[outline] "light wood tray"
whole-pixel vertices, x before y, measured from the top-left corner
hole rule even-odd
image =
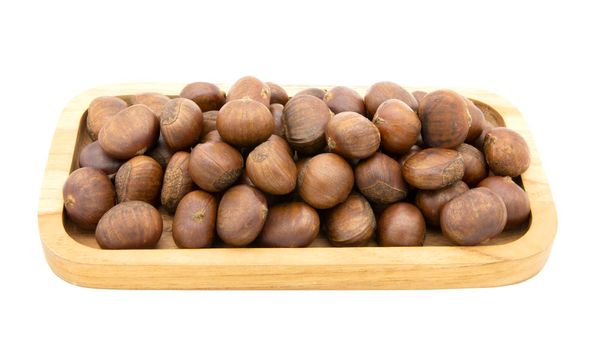
[[[484,287],[512,284],[528,279],[541,270],[550,252],[557,225],[556,213],[550,190],[535,146],[525,121],[516,108],[500,96],[482,90],[455,89],[467,97],[483,102],[492,107],[487,118],[493,118],[494,109],[503,116],[507,126],[518,131],[528,141],[532,158],[531,166],[521,178],[531,203],[532,217],[529,224],[519,229],[505,232],[480,247],[455,247],[439,233],[429,231],[423,247],[377,247],[373,242],[369,247],[349,248],[333,248],[321,235],[310,248],[246,248],[176,249],[171,236],[171,217],[166,214],[163,235],[156,250],[100,250],[91,232],[78,230],[63,214],[62,187],[70,172],[77,167],[79,150],[90,141],[85,131],[86,108],[94,98],[104,95],[128,96],[143,92],[158,92],[168,95],[177,95],[184,84],[123,84],[94,88],[71,100],[61,115],[51,146],[39,203],[38,216],[40,234],[47,261],[54,272],[63,279],[76,285],[99,288],[136,289],[418,289]],[[291,96],[304,87],[299,86],[285,86]],[[359,93],[364,94],[365,88],[355,88]],[[434,89],[420,88],[426,92]],[[222,85],[226,92],[229,86]]]

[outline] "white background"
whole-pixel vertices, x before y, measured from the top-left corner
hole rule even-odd
[[[598,95],[600,28],[597,10],[582,2],[500,2],[493,4],[459,1],[440,2],[416,1],[395,4],[375,0],[326,4],[315,1],[234,3],[214,0],[207,3],[173,1],[129,3],[122,1],[83,2],[39,1],[3,1],[0,6],[1,180],[0,349],[40,347],[67,349],[160,348],[367,348],[567,348],[598,348],[599,279],[598,178]],[[199,80],[230,83],[246,73],[279,83],[365,85],[381,80],[393,80],[406,86],[480,87],[499,93],[514,103],[528,120],[550,181],[558,213],[559,227],[552,254],[541,274],[526,282],[502,288],[429,291],[274,292],[138,291],[93,290],[72,286],[55,277],[45,262],[39,240],[36,213],[38,197],[50,141],[62,107],[75,95],[97,85],[125,82],[190,82]]]

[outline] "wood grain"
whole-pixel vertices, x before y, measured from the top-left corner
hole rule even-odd
[[[532,216],[529,226],[507,232],[481,246],[471,247],[454,246],[440,234],[428,231],[425,247],[377,247],[373,242],[370,247],[352,248],[332,248],[321,235],[310,248],[229,248],[220,244],[218,248],[185,250],[175,248],[170,231],[172,218],[165,214],[165,229],[158,248],[153,250],[127,250],[115,251],[99,249],[92,233],[79,230],[63,215],[62,187],[70,172],[78,166],[78,150],[90,141],[85,132],[85,112],[90,102],[96,97],[104,95],[130,96],[141,92],[157,92],[176,96],[185,84],[146,83],[114,85],[96,88],[85,92],[71,100],[62,113],[53,138],[39,201],[38,216],[40,235],[48,263],[55,273],[68,282],[85,287],[131,289],[418,289],[484,287],[504,285],[523,281],[535,275],[543,266],[550,252],[557,225],[556,213],[551,193],[534,143],[526,123],[518,110],[502,97],[486,91],[469,89],[454,89],[467,97],[480,101],[490,106],[503,116],[507,126],[518,131],[527,141],[531,150],[532,160],[530,168],[522,176],[522,181],[531,202]],[[290,96],[306,86],[285,86]],[[366,88],[355,88],[363,95]],[[420,87],[419,90],[430,91],[434,89]],[[229,86],[220,85],[226,91]]]

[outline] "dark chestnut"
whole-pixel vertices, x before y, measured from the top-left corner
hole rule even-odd
[[[67,179],[63,187],[63,191],[64,207],[69,218],[78,226],[84,229],[91,229],[95,228],[100,219],[115,203],[115,191],[111,181],[106,174],[99,170],[88,167],[83,167],[72,172]]]
[[[499,196],[489,189],[484,187],[479,187],[467,191],[448,202],[442,209],[440,217],[440,222],[443,234],[459,245],[477,245],[501,233],[505,226],[507,219],[507,211],[503,201]]]
[[[373,236],[376,226],[376,220],[372,209],[369,203],[364,197],[357,193],[353,193],[342,203],[333,208],[327,213],[326,222],[327,236],[332,245],[337,246],[366,246]]]
[[[262,230],[266,220],[268,212],[267,202],[265,196],[256,188],[246,185],[238,185],[227,190],[221,199],[218,209],[217,216],[217,233],[222,240],[227,244],[238,247],[245,246],[255,240]]]
[[[97,169],[102,171],[108,175],[114,175],[123,163],[123,161],[121,160],[114,159],[104,152],[97,141],[94,141],[83,148],[80,153],[79,158],[79,163],[80,167],[89,167]]]
[[[418,109],[418,105],[417,101],[413,95],[399,85],[395,83],[387,81],[375,83],[368,89],[364,98],[367,110],[371,116],[374,116],[379,106],[388,99],[397,99],[404,102],[412,109],[416,111]]]
[[[495,176],[491,176],[480,182],[478,186],[488,188],[498,195],[503,201],[507,210],[507,219],[506,228],[512,228],[517,227],[526,222],[530,215],[531,209],[528,197],[525,191],[520,187],[509,177]]]
[[[219,110],[225,103],[225,93],[217,86],[211,83],[203,82],[195,82],[185,86],[180,93],[180,97],[189,99],[195,102],[199,106],[203,113],[208,111]]]
[[[485,137],[484,144],[484,154],[491,171],[496,175],[515,177],[520,175],[528,169],[530,164],[530,153],[527,143],[523,137],[515,131],[502,127],[497,127],[488,131]]]
[[[143,155],[134,157],[122,165],[115,176],[115,185],[117,194],[118,202],[133,201],[143,201],[152,204],[157,204],[160,195],[163,177],[163,170],[159,163],[150,157]]]
[[[371,201],[382,204],[388,204],[402,200],[407,196],[408,190],[407,186],[402,177],[401,168],[398,162],[385,154],[377,152],[372,156],[362,161],[356,166],[354,174],[356,184],[361,193]]]
[[[175,98],[167,103],[164,108],[163,112],[160,117],[160,128],[161,134],[169,148],[174,151],[188,150],[196,144],[197,144],[202,134],[203,124],[203,114],[199,107],[191,100],[183,98]]]
[[[87,111],[86,126],[88,133],[93,140],[97,140],[100,130],[106,122],[119,112],[127,108],[127,102],[118,97],[110,96],[102,96],[94,99],[90,104]]]
[[[464,163],[462,158],[458,152],[454,150],[439,148],[430,148],[418,152],[406,160],[403,165],[402,170],[403,178],[412,186],[419,189],[432,190],[439,189],[452,184],[462,179],[464,172]]]
[[[418,113],[421,120],[422,128],[422,136],[426,145],[433,147],[453,148],[464,142],[468,134],[471,123],[471,118],[465,98],[453,91],[449,90],[437,90],[426,95],[419,105]]]
[[[169,213],[174,213],[181,199],[193,189],[193,182],[189,170],[189,165],[190,153],[181,151],[174,154],[165,170],[164,175],[161,193],[161,204]]]
[[[272,115],[274,122],[274,127],[273,134],[280,136],[285,138],[285,130],[283,122],[283,112],[284,106],[281,104],[276,103],[270,105],[269,109]]]
[[[269,86],[253,76],[246,76],[237,80],[230,88],[226,97],[226,101],[228,102],[239,99],[248,98],[262,104],[268,108],[271,102],[271,92]]]
[[[106,249],[139,249],[154,248],[158,242],[162,234],[163,224],[162,218],[158,210],[148,203],[141,201],[129,201],[118,204],[108,211],[100,220],[96,228],[95,237],[101,248]]]
[[[466,144],[461,144],[456,149],[462,157],[464,162],[464,174],[462,180],[471,187],[475,186],[477,184],[487,176],[488,172],[486,161],[483,153],[473,146]]]
[[[244,98],[229,101],[225,104],[218,113],[216,126],[221,137],[227,142],[234,145],[244,147],[248,147],[256,145],[267,140],[273,132],[275,124],[269,108],[258,102],[249,98]]]
[[[415,203],[420,210],[427,221],[427,223],[438,228],[440,225],[440,212],[444,205],[457,196],[469,190],[469,186],[462,181],[458,181],[458,182],[437,190],[419,190],[416,195],[415,199]]]
[[[325,102],[313,96],[303,95],[290,99],[284,108],[283,115],[283,120],[286,138],[291,147],[300,153],[306,155],[311,155],[321,151],[326,146],[325,131],[326,126],[330,119],[332,114]]]
[[[287,92],[284,88],[277,84],[272,82],[266,82],[265,84],[268,86],[271,92],[270,104],[272,105],[275,104],[279,104],[284,105],[288,102],[289,98]]]
[[[225,190],[234,183],[242,173],[243,163],[243,158],[239,151],[224,142],[214,141],[196,145],[191,153],[189,167],[190,174],[195,184],[203,190],[211,192],[219,192]]]
[[[280,195],[286,194],[292,192],[296,186],[297,170],[293,159],[290,154],[286,142],[279,136],[273,135],[270,139],[264,142],[251,151],[247,158],[246,165],[247,174],[254,185],[263,191],[271,194]]]
[[[202,248],[211,247],[215,232],[215,227],[217,211],[217,202],[211,194],[200,190],[196,190],[186,194],[180,201],[174,216],[172,227],[172,233],[174,241],[179,248]]]
[[[322,99],[324,100],[332,112],[336,114],[343,112],[354,112],[366,116],[366,110],[363,97],[354,90],[350,88],[342,86],[336,86],[325,93]]]
[[[299,202],[293,202],[274,206],[270,208],[266,221],[261,234],[258,238],[258,242],[261,246],[272,247],[306,247],[310,245],[318,235],[320,227],[320,220],[317,211],[305,203]]]
[[[160,164],[163,169],[166,169],[167,165],[171,158],[174,153],[168,146],[165,142],[162,136],[159,136],[158,140],[154,146],[154,147],[149,150],[145,154],[156,160]]]
[[[405,103],[396,99],[391,99],[382,103],[377,110],[373,118],[373,123],[379,130],[381,137],[381,144],[384,151],[393,154],[400,154],[408,152],[412,146],[416,143],[421,131],[421,123],[416,113]]]
[[[363,159],[371,156],[378,150],[381,140],[379,131],[375,125],[369,120],[360,114],[353,112],[342,112],[331,118],[326,127],[326,138],[329,149],[333,152],[352,159]]]
[[[387,207],[380,216],[377,225],[378,241],[381,246],[422,246],[425,238],[426,225],[423,216],[417,207],[409,203],[396,203]]]
[[[298,176],[298,191],[303,200],[315,208],[320,209],[330,208],[346,200],[352,189],[354,184],[354,178],[352,169],[348,163],[338,155],[331,153],[324,153],[311,158],[302,168]]]

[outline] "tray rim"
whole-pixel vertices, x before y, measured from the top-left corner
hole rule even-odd
[[[523,236],[514,241],[502,245],[465,247],[453,246],[325,248],[241,248],[130,250],[102,250],[86,246],[74,240],[63,227],[62,185],[69,174],[81,118],[93,98],[104,95],[131,95],[142,92],[153,91],[176,96],[185,84],[179,83],[135,83],[106,85],[90,89],[73,98],[63,110],[54,133],[45,172],[38,208],[38,222],[41,239],[47,261],[54,273],[66,281],[76,285],[101,288],[138,289],[421,289],[498,286],[520,282],[533,276],[541,270],[550,252],[557,226],[556,212],[549,186],[530,132],[522,115],[512,104],[499,95],[480,89],[455,88],[458,92],[501,110],[508,126],[519,131],[528,141],[532,156],[531,166],[521,177],[529,195],[532,209],[531,226]],[[283,85],[290,95],[307,86],[295,85]],[[429,86],[409,89],[429,91],[436,89]],[[363,94],[366,87],[353,87]],[[226,92],[229,85],[218,84]]]

